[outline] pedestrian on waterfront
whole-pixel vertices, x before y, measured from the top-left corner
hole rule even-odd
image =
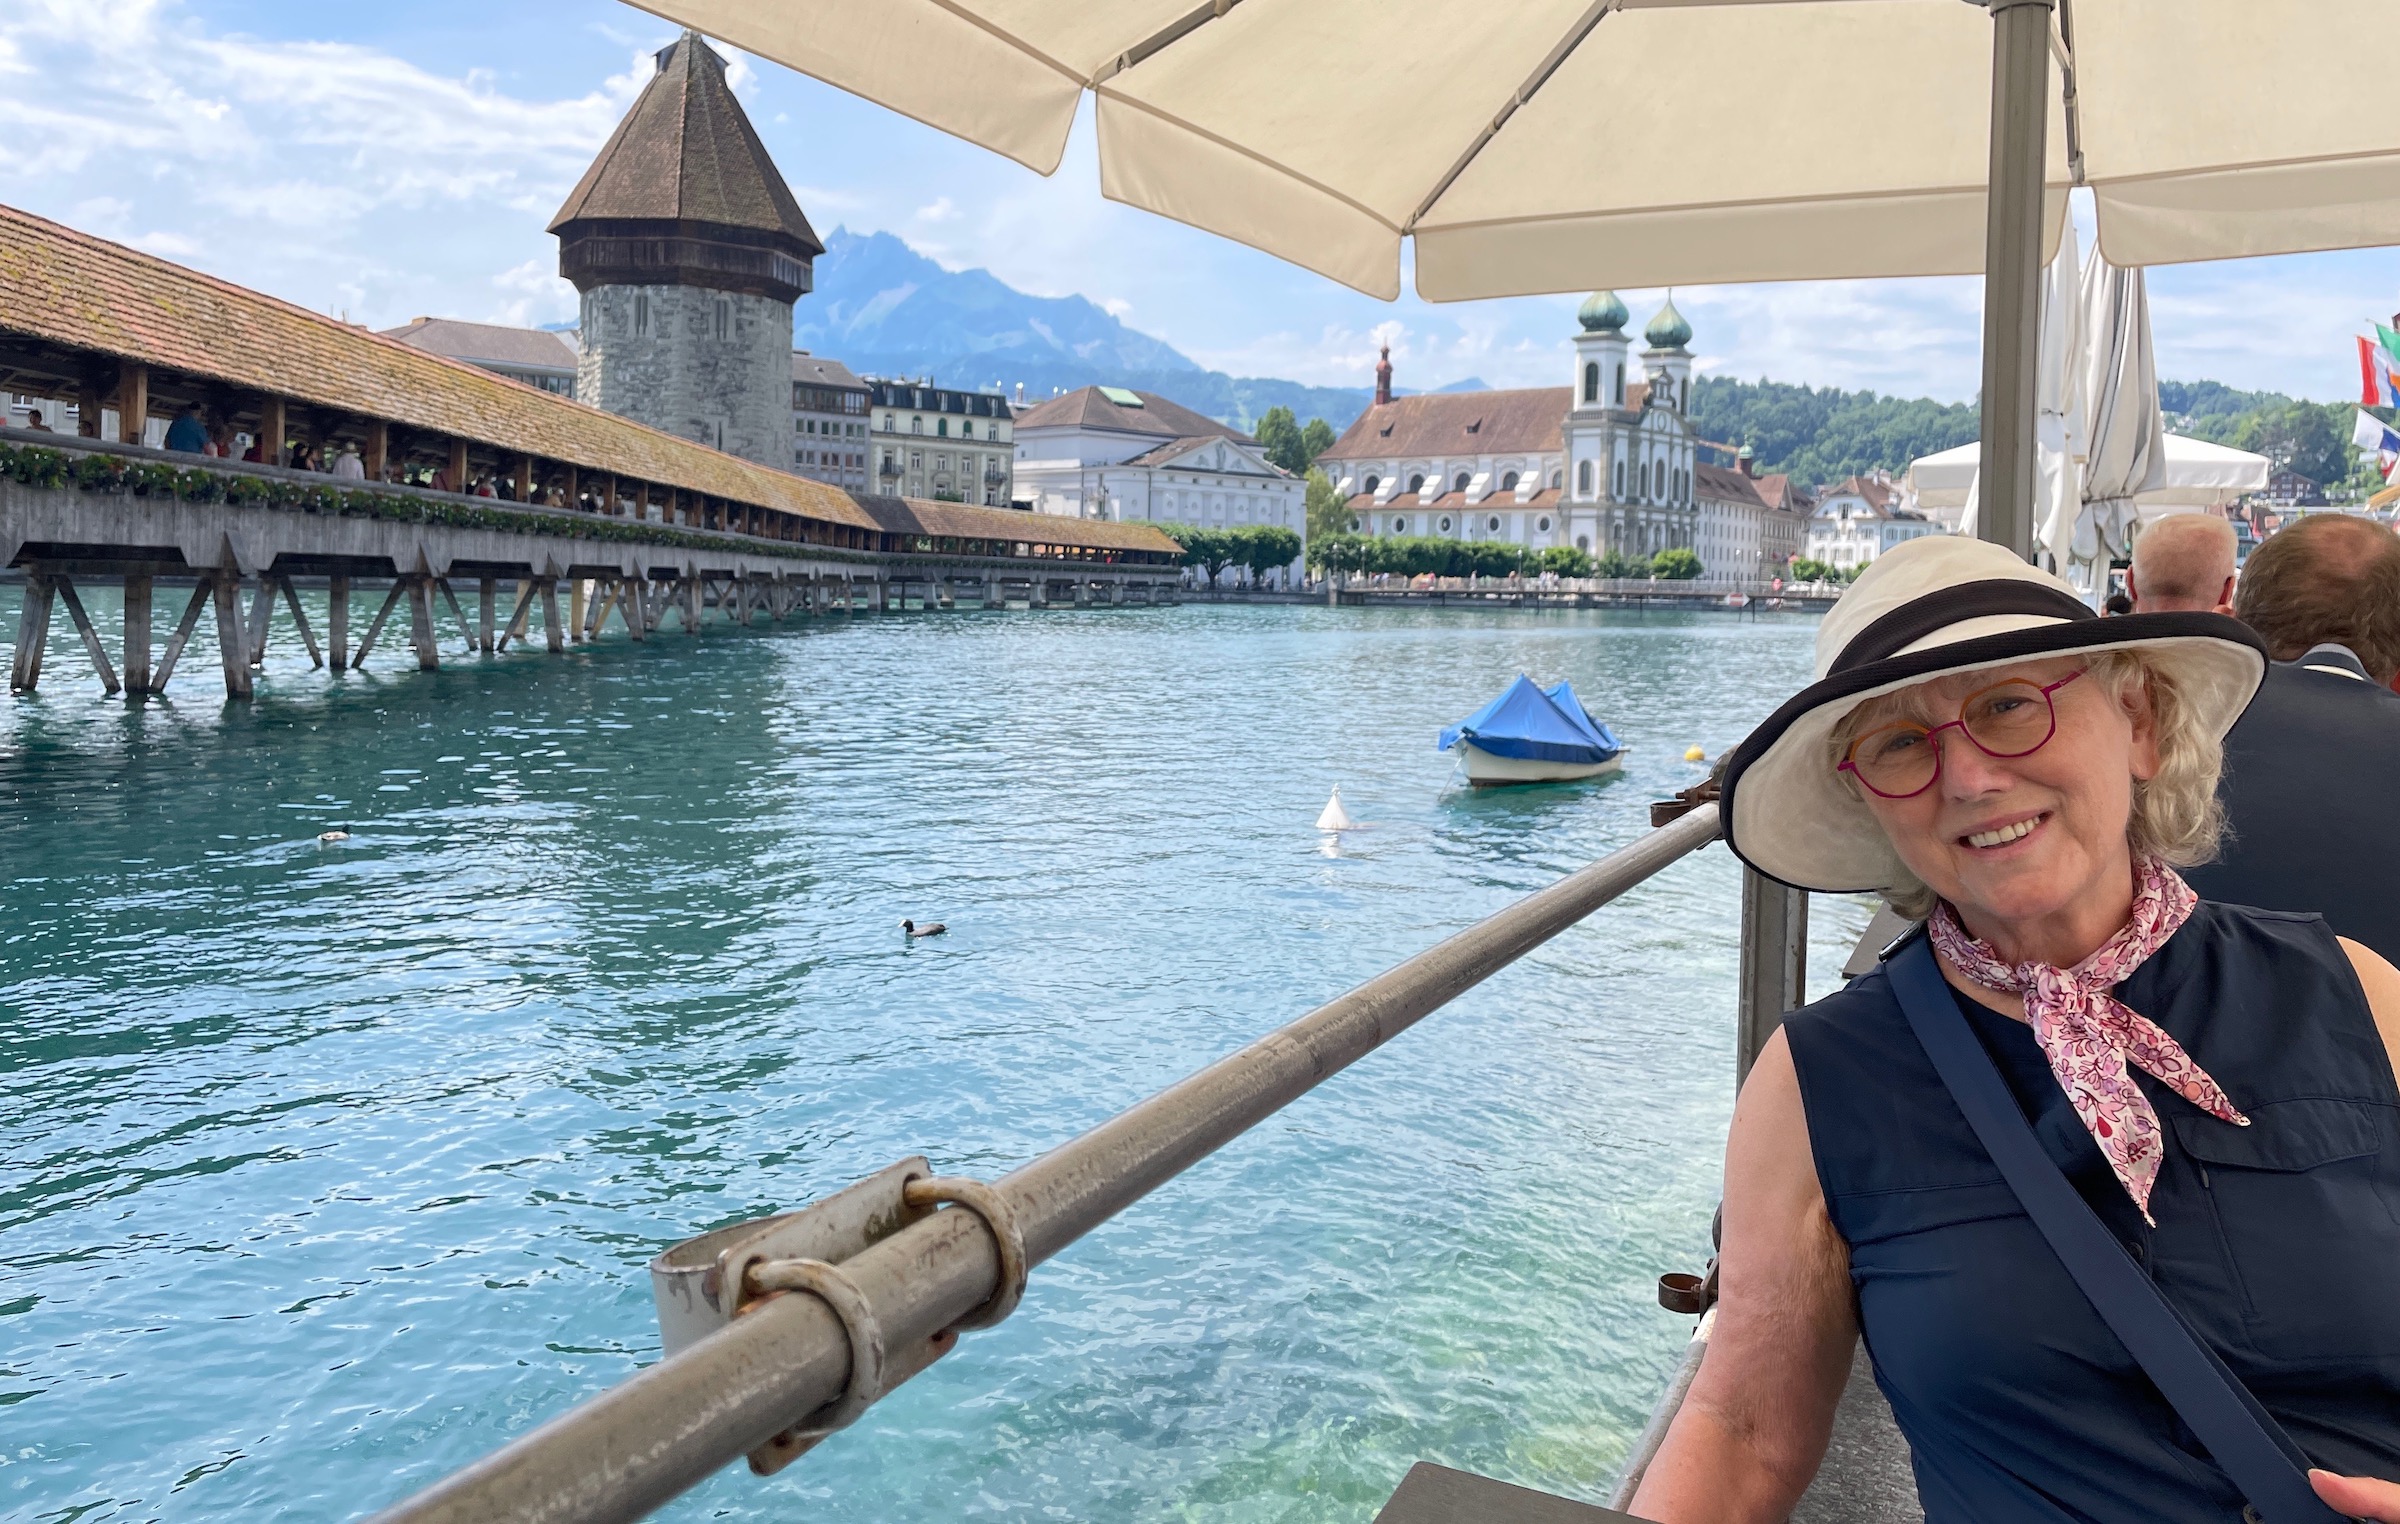
[[[338,479],[363,482],[366,478],[363,460],[355,445],[346,441],[342,445],[330,468],[330,474]]]
[[[52,432],[43,415],[39,410],[33,410],[29,412],[28,420],[25,426],[28,430],[38,432]]]
[[[2312,513],[2255,550],[2240,582],[2235,611],[2262,638],[2273,661],[2258,699],[2226,738],[2227,776],[2220,790],[2231,831],[2221,859],[2193,870],[2189,880],[2205,898],[2288,911],[2319,911],[2336,931],[2400,962],[2400,795],[2395,795],[2391,768],[2400,755],[2400,537],[2373,520]]]
[[[2136,537],[2125,587],[2136,613],[2194,611],[2233,612],[2238,540],[2230,522],[2209,512],[2173,514],[2146,525]]]
[[[170,452],[204,454],[208,443],[208,434],[197,407],[187,406],[181,409],[168,428],[164,441],[164,448]]]
[[[1906,542],[1875,560],[1819,627],[1817,678],[1736,748],[1719,805],[1730,845],[1756,871],[1812,891],[1875,892],[1920,926],[1843,990],[1791,1014],[1766,1044],[1739,1097],[1727,1151],[1718,1309],[1700,1369],[1629,1511],[1666,1524],[1785,1520],[1820,1464],[1861,1334],[1907,1440],[1927,1524],[2229,1524],[2253,1506],[2277,1523],[2346,1514],[2400,1521],[2400,1165],[2400,970],[2316,918],[2201,901],[2178,873],[2216,851],[2221,740],[2262,682],[2267,658],[2248,626],[2209,611],[2098,618],[2068,585],[1991,544],[1942,535]]]

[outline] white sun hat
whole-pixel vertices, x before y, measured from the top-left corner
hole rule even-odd
[[[2215,613],[2156,613],[2101,619],[2063,580],[2030,566],[2005,547],[1956,536],[1930,536],[1904,543],[1881,555],[1842,596],[1819,628],[1814,682],[1783,705],[1736,748],[1723,782],[1721,807],[1728,843],[1743,862],[1786,885],[1820,892],[1871,892],[1903,882],[1905,868],[1850,782],[1839,775],[1829,739],[1842,718],[1860,703],[1937,677],[2086,652],[2136,649],[2172,676],[2207,734],[2220,741],[2255,696],[2268,662],[2261,640],[2241,621]]]

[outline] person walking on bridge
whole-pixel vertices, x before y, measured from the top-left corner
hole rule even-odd
[[[1734,751],[1720,803],[1728,844],[1757,872],[1813,891],[1874,892],[1922,926],[1844,990],[1793,1013],[1768,1042],[1740,1095],[1727,1148],[1718,1310],[1700,1369],[1629,1511],[1662,1524],[1759,1524],[1786,1519],[1820,1463],[1861,1334],[1911,1453],[1927,1524],[2226,1524],[2243,1517],[2328,1524],[2344,1513],[2400,1522],[2400,970],[2316,917],[2202,901],[2180,874],[2216,850],[2221,739],[2255,694],[2268,663],[2249,627],[2212,611],[2098,617],[2069,586],[1992,544],[1944,536],[1908,541],[1876,559],[1819,628],[1816,680]]]

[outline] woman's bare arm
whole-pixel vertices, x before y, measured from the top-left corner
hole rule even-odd
[[[1741,1091],[1727,1148],[1722,1244],[1719,1254],[1721,1300],[1702,1366],[1631,1507],[1638,1516],[1665,1524],[1777,1524],[1788,1516],[1822,1459],[1858,1335],[1845,1246],[1827,1215],[1814,1164],[1795,1070],[1784,1034],[1775,1033]]]
[[[2341,945],[2348,956],[2367,996],[2372,1015],[2382,1037],[2396,1074],[2400,1074],[2400,970],[2370,948],[2346,938],[2340,938]]]

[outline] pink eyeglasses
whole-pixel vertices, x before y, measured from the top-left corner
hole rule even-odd
[[[2043,747],[2056,733],[2055,692],[2085,674],[2081,669],[2045,687],[2024,679],[2011,679],[1971,693],[1962,703],[1958,719],[1930,727],[1904,721],[1882,726],[1854,740],[1837,770],[1849,772],[1876,795],[1889,799],[1911,798],[1931,787],[1940,777],[1942,749],[1936,739],[1954,726],[1985,755],[2003,759],[2027,756]]]

